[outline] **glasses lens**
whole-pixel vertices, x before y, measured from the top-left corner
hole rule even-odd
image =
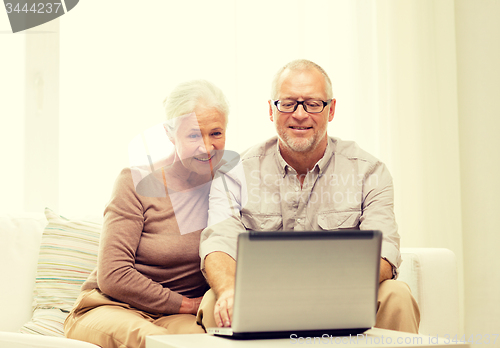
[[[322,111],[324,107],[323,106],[323,102],[319,100],[311,100],[304,102],[304,104],[305,107],[307,112],[316,113],[318,113]]]
[[[292,112],[294,109],[297,103],[296,101],[292,100],[280,100],[278,104],[279,108],[278,109],[283,112]]]

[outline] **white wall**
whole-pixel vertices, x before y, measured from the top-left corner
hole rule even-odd
[[[61,189],[59,175],[60,121],[60,93],[59,84],[60,78],[59,55],[59,20],[44,24],[42,34],[32,29],[23,34],[25,41],[25,80],[24,149],[24,208],[28,211],[40,211],[47,206],[56,211],[59,211],[59,194]]]
[[[162,100],[175,85],[188,79],[203,78],[211,80],[225,92],[231,105],[226,148],[240,152],[252,145],[276,134],[268,116],[268,100],[271,80],[275,72],[288,61],[301,57],[309,58],[323,66],[332,75],[335,94],[338,100],[337,116],[330,128],[330,134],[349,139],[354,138],[376,155],[380,154],[378,133],[371,131],[378,126],[378,117],[367,117],[370,103],[360,102],[357,96],[359,86],[353,77],[362,74],[358,71],[364,50],[363,41],[352,42],[358,24],[370,19],[370,13],[357,15],[353,3],[342,1],[317,0],[307,6],[301,1],[187,1],[150,1],[147,6],[123,6],[118,1],[100,2],[90,0],[82,2],[60,20],[60,141],[59,156],[60,164],[59,205],[62,213],[74,214],[81,211],[99,213],[108,199],[113,182],[120,169],[128,165],[128,143],[139,133],[163,121]],[[364,40],[370,40],[369,21],[362,34]],[[365,93],[369,94],[370,86],[363,86]],[[118,6],[120,15],[112,15]]]
[[[500,135],[500,63],[500,2],[495,0],[480,0],[480,7],[476,1],[457,0],[456,5],[456,16],[458,79],[458,102],[459,108],[462,214],[464,254],[465,300],[465,332],[468,338],[474,334],[476,339],[483,335],[500,334],[500,261],[498,250],[500,243],[500,228],[498,223],[500,188]],[[497,336],[496,344],[491,346],[500,347],[500,337]],[[484,337],[482,342],[487,343]]]
[[[0,180],[2,184],[0,194],[3,198],[0,207],[1,211],[24,211],[24,144],[25,136],[24,132],[25,90],[25,42],[17,36],[11,34],[11,30],[6,13],[2,10],[0,14],[0,122]]]

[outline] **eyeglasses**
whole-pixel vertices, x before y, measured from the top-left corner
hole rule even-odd
[[[299,105],[301,104],[306,112],[311,113],[321,113],[328,104],[330,104],[331,100],[326,101],[318,100],[306,100],[304,101],[290,100],[274,100],[273,102],[279,111],[285,113],[291,113],[295,112]]]

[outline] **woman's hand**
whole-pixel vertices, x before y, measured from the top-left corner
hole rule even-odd
[[[183,298],[180,309],[179,310],[179,314],[192,314],[196,315],[200,304],[203,297],[193,298],[188,298],[183,296]]]

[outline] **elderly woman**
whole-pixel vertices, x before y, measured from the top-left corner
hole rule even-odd
[[[89,342],[105,347],[145,347],[145,336],[156,335],[188,333],[204,333],[203,328],[196,323],[196,314],[203,295],[209,288],[200,270],[199,243],[201,230],[206,227],[208,214],[208,195],[215,168],[220,164],[225,143],[228,107],[225,97],[217,87],[207,81],[199,80],[179,85],[166,100],[165,105],[168,120],[166,132],[175,149],[167,159],[166,164],[138,182],[135,168],[124,169],[117,178],[110,201],[105,210],[97,267],[82,286],[82,291],[67,319],[64,328],[67,337]]]

